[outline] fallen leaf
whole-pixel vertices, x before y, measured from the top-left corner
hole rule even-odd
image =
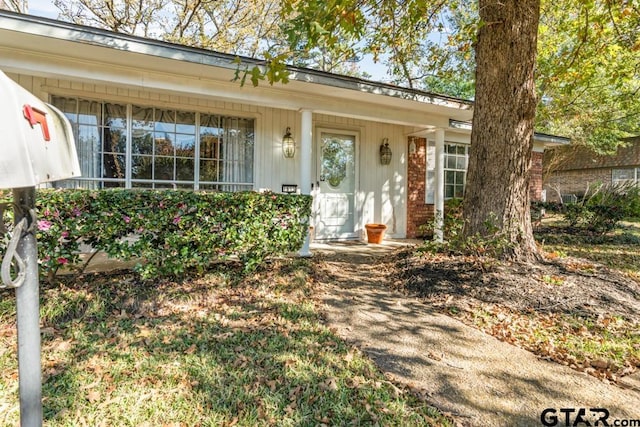
[[[326,389],[335,391],[336,390],[338,389],[337,383],[337,379],[332,377],[330,378],[326,379],[324,383],[326,387]]]
[[[594,368],[599,369],[606,369],[608,368],[610,364],[609,361],[602,359],[598,359],[590,361],[590,365]]]
[[[92,390],[87,393],[87,400],[92,403],[94,403],[100,400],[100,392],[96,390]]]
[[[427,356],[432,359],[437,361],[441,361],[442,359],[442,357],[432,352],[429,352]]]

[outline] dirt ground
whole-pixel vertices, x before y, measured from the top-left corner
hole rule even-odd
[[[395,286],[417,295],[435,306],[475,304],[479,302],[500,304],[519,311],[576,314],[586,317],[611,316],[620,316],[634,323],[640,323],[640,283],[618,272],[598,264],[574,258],[548,260],[542,263],[525,265],[502,262],[487,258],[436,255],[415,256],[410,249],[396,254],[394,259],[387,262],[387,268],[395,270],[394,281]]]

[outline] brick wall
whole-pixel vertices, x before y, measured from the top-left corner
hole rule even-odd
[[[412,138],[416,146],[416,153],[408,155],[408,166],[407,170],[408,176],[407,231],[407,238],[413,238],[420,236],[419,227],[433,220],[434,214],[434,206],[425,204],[426,178],[426,139],[410,137],[409,144]]]
[[[532,152],[532,164],[530,176],[530,183],[529,187],[530,193],[530,197],[531,201],[540,201],[543,187],[543,152]]]
[[[547,175],[545,178],[544,187],[547,193],[547,201],[559,201],[558,191],[563,195],[574,194],[580,197],[585,194],[590,185],[592,186],[597,183],[609,184],[612,180],[612,169],[640,167],[640,137],[624,139],[624,144],[619,146],[615,154],[607,155],[597,153],[588,147],[576,145],[563,146],[545,151],[544,160]]]
[[[610,184],[612,179],[612,171],[608,168],[600,168],[596,169],[571,170],[563,171],[556,171],[547,177],[544,187],[547,193],[547,201],[552,202],[559,202],[558,189],[562,195],[574,194],[580,197],[586,193],[588,186],[597,183]]]

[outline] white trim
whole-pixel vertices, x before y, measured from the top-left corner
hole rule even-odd
[[[7,12],[0,12],[0,29],[11,34],[18,33],[12,38],[46,38],[50,43],[63,42],[74,42],[79,48],[90,47],[147,56],[151,58],[157,57],[184,63],[224,69],[233,74],[237,67],[237,56],[204,49],[190,47],[94,28],[84,27],[70,23],[38,17]],[[387,103],[395,100],[408,101],[438,108],[445,108],[453,113],[461,111],[470,112],[473,105],[472,101],[465,100],[363,79],[333,74],[316,70],[288,66],[291,82],[304,82],[307,86],[314,85],[333,90],[349,91],[353,97],[354,93],[369,94],[378,97],[382,96],[387,99]],[[253,58],[239,57],[243,65],[254,66],[262,66],[265,62]],[[460,120],[470,120],[470,114],[464,114]]]
[[[308,195],[312,194],[313,144],[313,113],[309,110],[302,110],[300,116],[300,161],[300,190],[302,194]],[[306,257],[311,256],[310,247],[310,232],[311,220],[314,216],[313,210],[315,205],[312,201],[312,211],[311,216],[308,220],[308,224],[307,231],[303,245],[299,252],[299,256]]]
[[[133,123],[132,116],[133,112],[132,109],[133,107],[131,103],[126,103],[126,113],[127,117],[126,122],[126,136],[125,159],[125,189],[132,189],[132,168],[133,152],[133,138],[132,129]]]
[[[444,156],[445,134],[444,130],[439,129],[435,131],[435,159],[434,200],[434,208],[435,222],[434,239],[439,242],[443,242],[444,201],[444,189],[445,185],[444,168]]]

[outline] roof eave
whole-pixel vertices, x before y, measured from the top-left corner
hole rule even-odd
[[[563,145],[567,145],[571,143],[570,139],[565,137],[542,133],[538,132],[534,132],[534,141],[544,144],[545,147],[549,147]],[[450,119],[449,124],[450,127],[455,129],[462,130],[471,131],[472,127],[472,123],[468,122]]]
[[[42,36],[68,40],[130,52],[158,56],[165,58],[234,70],[255,66],[264,67],[265,61],[243,56],[234,55],[130,35],[56,20],[48,18],[0,10],[0,28]],[[471,110],[474,102],[465,100],[368,80],[299,67],[288,66],[290,80],[352,90],[360,92],[407,100],[459,110]]]

